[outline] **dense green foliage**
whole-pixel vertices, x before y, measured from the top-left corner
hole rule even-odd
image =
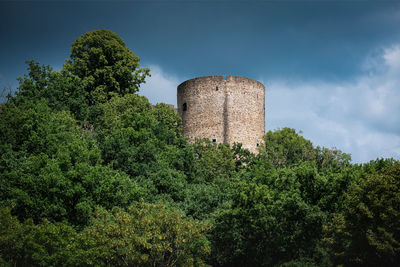
[[[325,241],[328,247],[332,249],[335,262],[342,263],[353,266],[398,266],[400,259],[400,227],[399,223],[400,219],[400,166],[399,162],[393,162],[390,166],[378,171],[368,174],[358,183],[352,184],[345,196],[346,204],[347,208],[339,212],[334,214],[331,222],[324,227],[326,235]]]
[[[190,144],[181,134],[182,127],[180,117],[166,104],[151,105],[145,97],[135,94],[149,71],[138,66],[139,59],[125,45],[119,36],[109,31],[99,30],[84,34],[73,43],[71,57],[60,72],[32,61],[28,62],[28,74],[21,78],[18,90],[0,109],[0,266],[302,266],[396,266],[400,258],[400,163],[392,159],[378,159],[365,164],[352,164],[350,156],[338,150],[316,147],[293,129],[285,128],[267,132],[256,156],[237,143],[232,147],[202,139]]]

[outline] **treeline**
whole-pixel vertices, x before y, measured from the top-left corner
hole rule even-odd
[[[392,159],[379,159],[363,164],[352,164],[350,156],[338,150],[316,147],[293,129],[285,128],[267,133],[257,156],[237,144],[232,147],[203,140],[190,144],[181,134],[181,120],[166,104],[159,104],[153,107],[145,97],[136,94],[150,71],[139,66],[139,60],[117,34],[104,30],[95,30],[82,35],[72,45],[71,56],[60,71],[28,61],[28,74],[20,78],[17,92],[1,106],[0,121],[0,266],[313,266],[397,266],[400,258],[400,163]]]

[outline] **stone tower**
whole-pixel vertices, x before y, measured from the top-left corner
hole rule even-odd
[[[262,142],[262,138],[265,133],[265,88],[263,84],[257,81],[248,78],[236,76],[223,76],[213,76],[201,77],[188,80],[180,84],[177,89],[178,107],[178,111],[183,123],[183,135],[191,140],[198,138],[208,138],[214,142],[227,144],[231,145],[235,142],[242,143],[244,148],[246,148],[253,152],[257,152],[258,145]]]

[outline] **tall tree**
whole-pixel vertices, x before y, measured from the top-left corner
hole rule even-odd
[[[133,53],[125,44],[119,35],[109,30],[94,30],[86,33],[73,42],[71,52],[70,58],[63,67],[83,80],[83,85],[87,92],[88,101],[90,105],[97,103],[103,103],[109,99],[114,95],[122,95],[137,92],[140,84],[145,82],[145,76],[149,76],[149,68],[139,68],[140,58]]]

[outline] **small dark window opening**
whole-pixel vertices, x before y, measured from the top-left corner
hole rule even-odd
[[[259,143],[257,142],[256,146],[259,147]]]
[[[212,140],[213,143],[216,143],[217,140],[214,138]]]
[[[187,109],[187,103],[184,103],[183,106],[183,111],[186,111]]]
[[[218,91],[218,85],[216,88],[216,91]]]

